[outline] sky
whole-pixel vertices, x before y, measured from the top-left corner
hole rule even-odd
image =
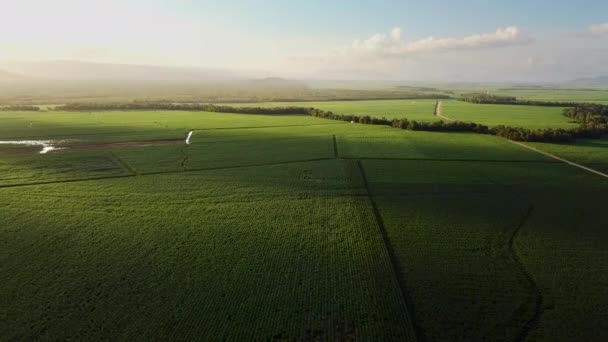
[[[0,0],[3,15],[0,21],[0,61],[22,61],[71,60],[114,63],[213,68],[254,71],[261,75],[298,78],[335,79],[382,79],[434,81],[552,81],[608,74],[608,1],[518,0],[503,1],[483,0],[440,1],[348,0],[233,0],[229,1],[181,0]]]

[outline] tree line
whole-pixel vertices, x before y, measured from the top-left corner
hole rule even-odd
[[[150,110],[181,111],[198,111],[224,113],[249,114],[268,115],[310,115],[309,108],[289,106],[290,107],[248,107],[207,104],[190,104],[160,103],[135,102],[133,103],[73,103],[55,107],[56,111],[75,111],[79,112],[102,111],[128,111],[139,110],[143,111]]]
[[[180,111],[200,111],[222,113],[251,114],[264,115],[308,115],[320,118],[363,124],[388,126],[396,128],[415,131],[466,132],[494,135],[516,141],[539,142],[566,142],[581,138],[594,138],[608,134],[608,106],[592,104],[578,104],[572,108],[565,109],[563,114],[580,123],[579,127],[572,129],[531,129],[501,125],[491,128],[487,126],[471,122],[453,121],[448,122],[442,121],[421,122],[407,119],[392,119],[373,117],[366,115],[339,114],[311,107],[236,107],[223,105],[203,104],[142,103],[110,104],[101,104],[89,103],[87,104],[72,104],[56,107],[55,110],[62,111],[96,111],[119,110],[157,110]]]
[[[608,128],[606,125],[602,126],[587,126],[583,125],[572,129],[539,129],[533,130],[517,127],[510,127],[501,125],[491,129],[493,134],[511,140],[529,142],[553,142],[555,143],[570,142],[576,139],[591,138],[598,138],[608,134]]]
[[[580,104],[571,108],[569,108],[564,111],[564,115],[580,123],[587,125],[599,125],[608,123],[608,106],[604,105],[594,104],[587,103],[589,104]]]
[[[450,132],[472,132],[484,134],[490,133],[489,127],[475,123],[456,121],[447,122],[443,121],[421,122],[404,118],[400,119],[394,119],[390,120],[384,117],[380,118],[374,117],[367,115],[363,116],[344,114],[337,114],[330,111],[326,111],[314,108],[309,108],[310,115],[321,118],[363,124],[391,126],[391,127],[415,131],[427,131]]]
[[[549,142],[567,142],[575,139],[590,138],[597,138],[608,134],[608,106],[596,104],[581,103],[575,105],[571,108],[564,109],[564,115],[579,123],[579,127],[571,129],[545,129],[529,130],[529,129],[500,126],[493,128],[494,134],[511,140],[522,141]]]
[[[461,96],[461,100],[471,103],[478,104],[487,104],[510,105],[536,106],[555,107],[573,107],[579,105],[579,103],[571,102],[544,101],[530,100],[522,100],[515,97],[494,95],[482,93],[472,93],[468,94],[464,94]]]
[[[36,106],[24,105],[13,105],[9,106],[4,106],[0,107],[0,111],[40,111],[40,108]]]

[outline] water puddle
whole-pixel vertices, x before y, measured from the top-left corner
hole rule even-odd
[[[56,142],[49,140],[26,140],[4,141],[0,140],[0,145],[14,145],[37,146],[42,147],[38,154],[47,154],[48,152],[60,150],[65,149],[55,145],[61,141]]]
[[[77,151],[100,150],[120,148],[131,148],[157,146],[176,144],[183,144],[184,140],[180,139],[170,140],[161,140],[141,141],[123,142],[72,144],[81,140],[67,139],[65,140],[0,140],[0,145],[9,145],[8,149],[0,149],[0,153],[19,154],[37,152],[40,154],[46,154],[50,152],[55,152],[64,150]],[[194,131],[190,131],[184,143],[189,144]],[[28,147],[26,148],[16,148],[19,145]]]

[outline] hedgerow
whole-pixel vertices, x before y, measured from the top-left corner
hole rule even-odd
[[[298,107],[294,106],[282,107],[237,107],[224,105],[204,104],[143,103],[107,104],[90,103],[88,104],[69,104],[57,107],[56,110],[65,111],[94,111],[117,110],[157,110],[180,111],[200,111],[222,113],[251,114],[264,115],[309,115],[315,117],[361,124],[380,125],[414,131],[461,132],[468,132],[482,134],[490,134],[516,141],[543,142],[566,142],[582,138],[594,138],[608,134],[608,106],[593,104],[574,104],[573,108],[565,109],[564,115],[580,123],[579,127],[572,129],[530,129],[500,125],[492,128],[487,126],[471,122],[453,121],[448,122],[444,121],[420,122],[415,120],[378,118],[367,115],[362,116],[346,114],[339,114],[311,107]],[[510,103],[514,98],[496,96],[492,95],[478,94],[477,97],[469,97],[475,101],[496,101],[493,103]]]
[[[0,111],[40,111],[40,108],[36,106],[24,105],[10,105],[12,106],[8,106],[0,107]]]
[[[534,100],[522,100],[515,98],[517,97],[495,95],[479,93],[473,93],[469,94],[463,94],[461,98],[463,101],[476,104],[487,104],[510,105],[535,106],[552,107],[572,107],[580,104],[573,102],[540,101]]]

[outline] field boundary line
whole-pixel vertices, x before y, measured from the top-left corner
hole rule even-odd
[[[405,310],[408,315],[409,324],[413,327],[415,339],[418,341],[423,341],[425,336],[421,328],[416,322],[415,315],[413,311],[413,303],[408,293],[403,276],[400,270],[400,263],[395,253],[385,228],[384,222],[379,210],[376,202],[372,195],[364,168],[360,160],[357,160],[357,164],[367,193],[367,198],[369,199],[374,215],[376,219],[380,234],[383,241],[392,266],[395,279],[399,287],[405,302]]]
[[[414,161],[427,161],[450,162],[492,162],[509,163],[513,162],[530,163],[539,163],[556,164],[556,162],[546,161],[507,161],[477,160],[457,160],[435,159],[409,159],[405,158],[401,159],[381,158],[346,158],[325,157],[319,158],[299,160],[279,162],[263,163],[244,165],[224,166],[218,167],[163,171],[146,172],[144,171],[126,175],[108,176],[63,180],[27,183],[0,185],[0,190],[4,188],[9,188],[31,186],[56,184],[65,183],[91,181],[108,179],[134,177],[139,176],[150,176],[168,174],[174,174],[231,169],[280,165],[284,165],[300,163],[336,160],[385,160],[389,161],[393,160]]]
[[[199,172],[245,168],[250,168],[267,166],[282,165],[311,162],[337,160],[332,157],[327,157],[325,158],[320,158],[300,160],[269,163],[263,163],[247,165],[240,165],[220,167],[192,169],[182,170],[163,171],[133,174],[110,176],[106,176],[74,179],[50,181],[43,182],[27,183],[14,184],[0,185],[0,190],[4,188],[11,188],[33,186],[80,182],[110,179],[121,178],[126,178],[140,176],[142,177],[147,176],[164,175]]]
[[[443,103],[442,101],[438,101],[436,105],[435,114],[438,117],[445,120],[450,121],[454,121],[454,120],[443,115]]]
[[[332,138],[333,138],[333,142],[334,156],[337,160],[339,157],[338,148],[337,144],[337,140],[335,135],[333,135]]]
[[[203,168],[182,170],[164,171],[142,173],[141,176],[147,176],[168,174],[172,174],[187,173],[208,171],[223,170],[236,169],[243,168],[258,167],[280,165],[284,165],[297,163],[301,163],[323,161],[336,160],[332,157],[327,157],[325,158],[320,158],[290,161],[281,162],[263,163],[244,165],[225,166],[219,167]]]
[[[522,328],[522,330],[519,334],[516,341],[524,342],[538,325],[543,313],[543,308],[544,298],[540,287],[526,267],[523,261],[516,251],[514,244],[515,240],[525,225],[534,210],[534,206],[530,204],[530,206],[511,236],[508,243],[508,248],[514,260],[519,267],[521,272],[522,272],[532,288],[533,294],[536,297],[534,307],[534,314],[526,323]]]
[[[345,122],[334,122],[332,123],[306,124],[282,125],[255,126],[233,127],[229,127],[207,128],[193,128],[192,131],[201,131],[222,130],[227,130],[250,129],[259,129],[270,128],[293,127],[297,127],[316,126],[339,125],[345,124]]]
[[[23,187],[34,186],[47,185],[67,183],[84,182],[89,181],[111,179],[128,178],[137,176],[133,174],[129,174],[127,175],[121,175],[109,176],[95,177],[74,179],[55,181],[51,181],[30,183],[10,184],[4,185],[0,185],[0,189],[11,188]]]
[[[187,171],[186,164],[189,158],[189,155],[184,151],[185,147],[184,147],[180,149],[180,152],[184,157],[181,163],[181,168],[182,166],[183,171]]]
[[[368,160],[391,161],[425,161],[448,162],[462,162],[499,163],[533,163],[554,164],[558,163],[554,161],[536,160],[499,160],[467,159],[448,159],[426,158],[403,158],[381,157],[340,157],[340,159],[349,160]]]
[[[2,137],[2,139],[18,140],[29,139],[40,139],[61,137],[66,138],[85,136],[97,136],[126,135],[124,136],[136,135],[144,133],[177,133],[184,132],[184,129],[169,129],[167,130],[150,130],[119,132],[105,132],[89,133],[67,134],[55,134],[39,136],[14,136]],[[191,129],[194,131],[219,130],[245,129],[268,128],[293,127],[315,126],[336,125],[346,124],[342,122],[334,122],[332,123],[300,124],[294,125],[284,125],[262,126],[229,127],[207,128],[199,128]],[[155,141],[163,141],[184,140],[179,138],[160,139],[154,140]],[[121,143],[119,141],[112,143]]]
[[[586,171],[603,177],[608,179],[608,174],[593,169],[557,156],[548,152],[543,151],[523,143],[507,139],[504,139],[512,143],[520,146],[527,149],[541,154],[551,158],[581,169]]]
[[[291,137],[268,138],[271,140],[289,141],[294,140],[298,140],[314,138],[322,138],[324,139],[328,137],[328,134],[320,134],[318,135],[310,135]],[[197,143],[213,144],[234,143],[250,142],[252,140],[247,140],[240,138],[235,139],[219,140],[209,140],[197,141]]]
[[[138,173],[138,172],[127,163],[119,157],[112,151],[109,151],[109,152],[115,161],[116,161],[122,166],[132,173],[134,176],[139,174]]]

